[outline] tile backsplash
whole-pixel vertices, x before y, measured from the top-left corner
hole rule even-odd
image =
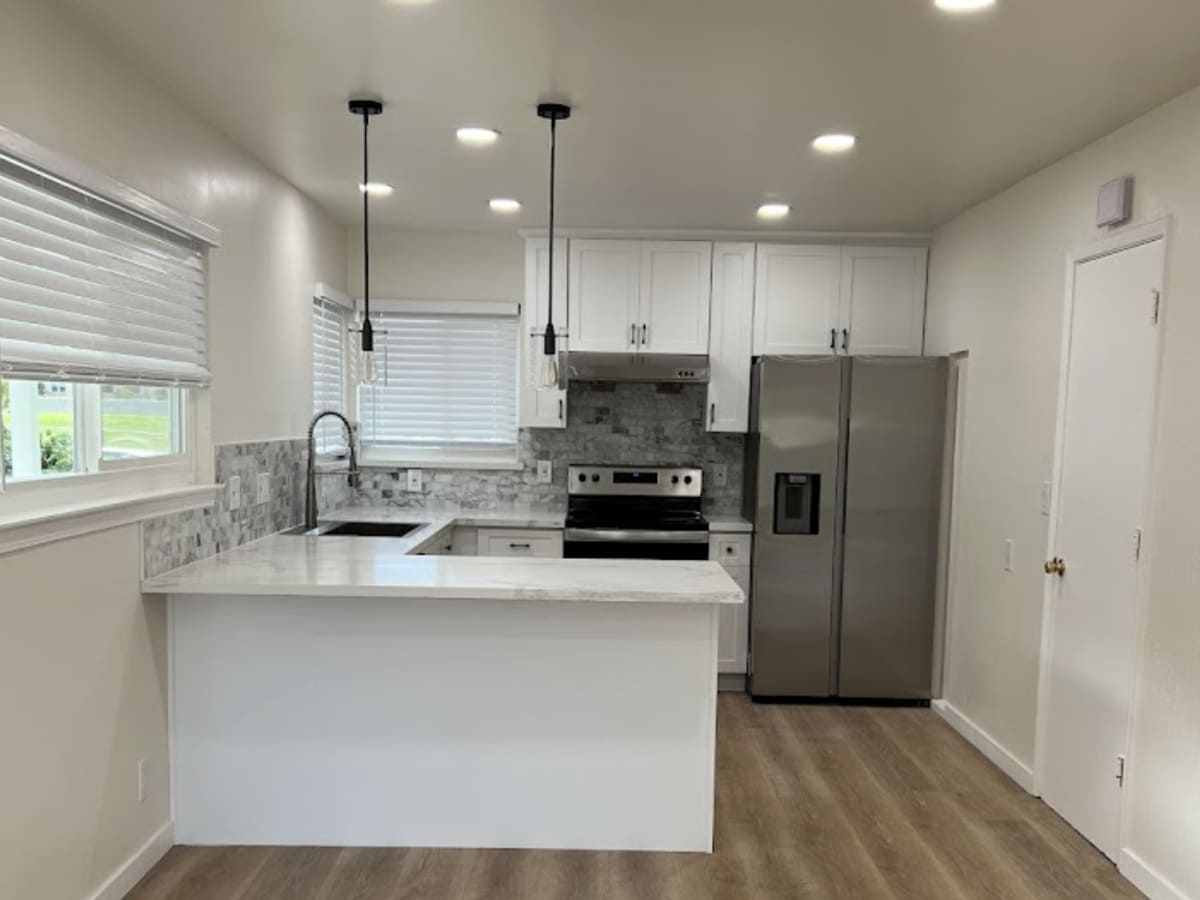
[[[711,515],[733,515],[741,510],[744,435],[709,433],[704,428],[706,393],[703,385],[604,383],[573,383],[569,388],[568,427],[562,430],[523,430],[519,436],[519,469],[489,470],[423,468],[421,492],[407,492],[405,469],[364,468],[361,487],[351,491],[342,473],[326,472],[317,477],[319,508],[324,515],[352,502],[412,509],[441,505],[483,510],[514,506],[558,510],[566,507],[568,464],[699,466],[705,469],[704,508]],[[303,439],[219,445],[215,451],[215,480],[225,485],[233,475],[240,478],[240,508],[231,510],[228,489],[220,494],[214,506],[156,517],[143,523],[143,568],[147,578],[299,524],[303,518],[306,445]],[[257,504],[257,475],[271,473],[270,501]],[[537,483],[537,461],[553,462],[553,481],[548,484]],[[718,487],[713,476],[714,465],[726,466],[727,485]]]
[[[568,399],[568,427],[561,430],[527,430],[520,432],[519,470],[484,470],[423,468],[423,491],[409,493],[405,488],[405,469],[366,468],[356,501],[415,509],[446,504],[476,509],[516,506],[557,509],[565,507],[568,464],[641,465],[697,465],[705,469],[705,509],[711,514],[737,514],[741,507],[744,436],[739,434],[710,434],[704,430],[706,391],[703,385],[572,382]],[[537,461],[550,460],[553,464],[553,482],[547,485],[537,483]],[[718,487],[713,476],[713,465],[726,465],[727,485]]]

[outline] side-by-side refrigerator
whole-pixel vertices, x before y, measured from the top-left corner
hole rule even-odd
[[[939,358],[762,357],[753,372],[751,436],[747,444],[746,513],[756,524],[751,621],[749,691],[757,699],[816,698],[832,697],[921,701],[931,697],[934,617],[947,360]]]

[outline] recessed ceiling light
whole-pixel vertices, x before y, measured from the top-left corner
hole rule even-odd
[[[461,143],[471,146],[489,146],[495,143],[500,136],[498,131],[489,128],[472,126],[459,128],[456,133],[457,138]]]
[[[365,184],[359,183],[360,192],[366,193],[372,196],[390,196],[394,191],[393,186],[380,182],[369,182]]]
[[[790,212],[790,206],[786,204],[773,202],[760,205],[757,211],[758,218],[773,220],[781,219],[787,216]]]
[[[974,12],[988,8],[995,5],[996,0],[934,0],[936,6],[943,11],[955,13]]]
[[[858,138],[850,134],[832,133],[819,136],[813,140],[812,145],[816,151],[827,154],[834,154],[847,152],[855,147]]]
[[[514,213],[520,210],[522,205],[518,200],[511,198],[494,198],[489,201],[490,208],[495,212],[509,214]]]

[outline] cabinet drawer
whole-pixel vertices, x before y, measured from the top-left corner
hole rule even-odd
[[[715,534],[710,536],[710,547],[709,558],[714,561],[718,561],[727,567],[749,566],[751,562],[751,551],[752,539],[750,534]]]
[[[559,558],[563,557],[563,536],[561,531],[490,529],[479,528],[478,533],[478,555],[483,556],[494,556]]]

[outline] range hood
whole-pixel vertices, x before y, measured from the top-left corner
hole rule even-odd
[[[664,383],[690,383],[707,384],[710,379],[709,358],[703,355],[635,354],[571,352],[567,354],[569,381],[582,381]]]

